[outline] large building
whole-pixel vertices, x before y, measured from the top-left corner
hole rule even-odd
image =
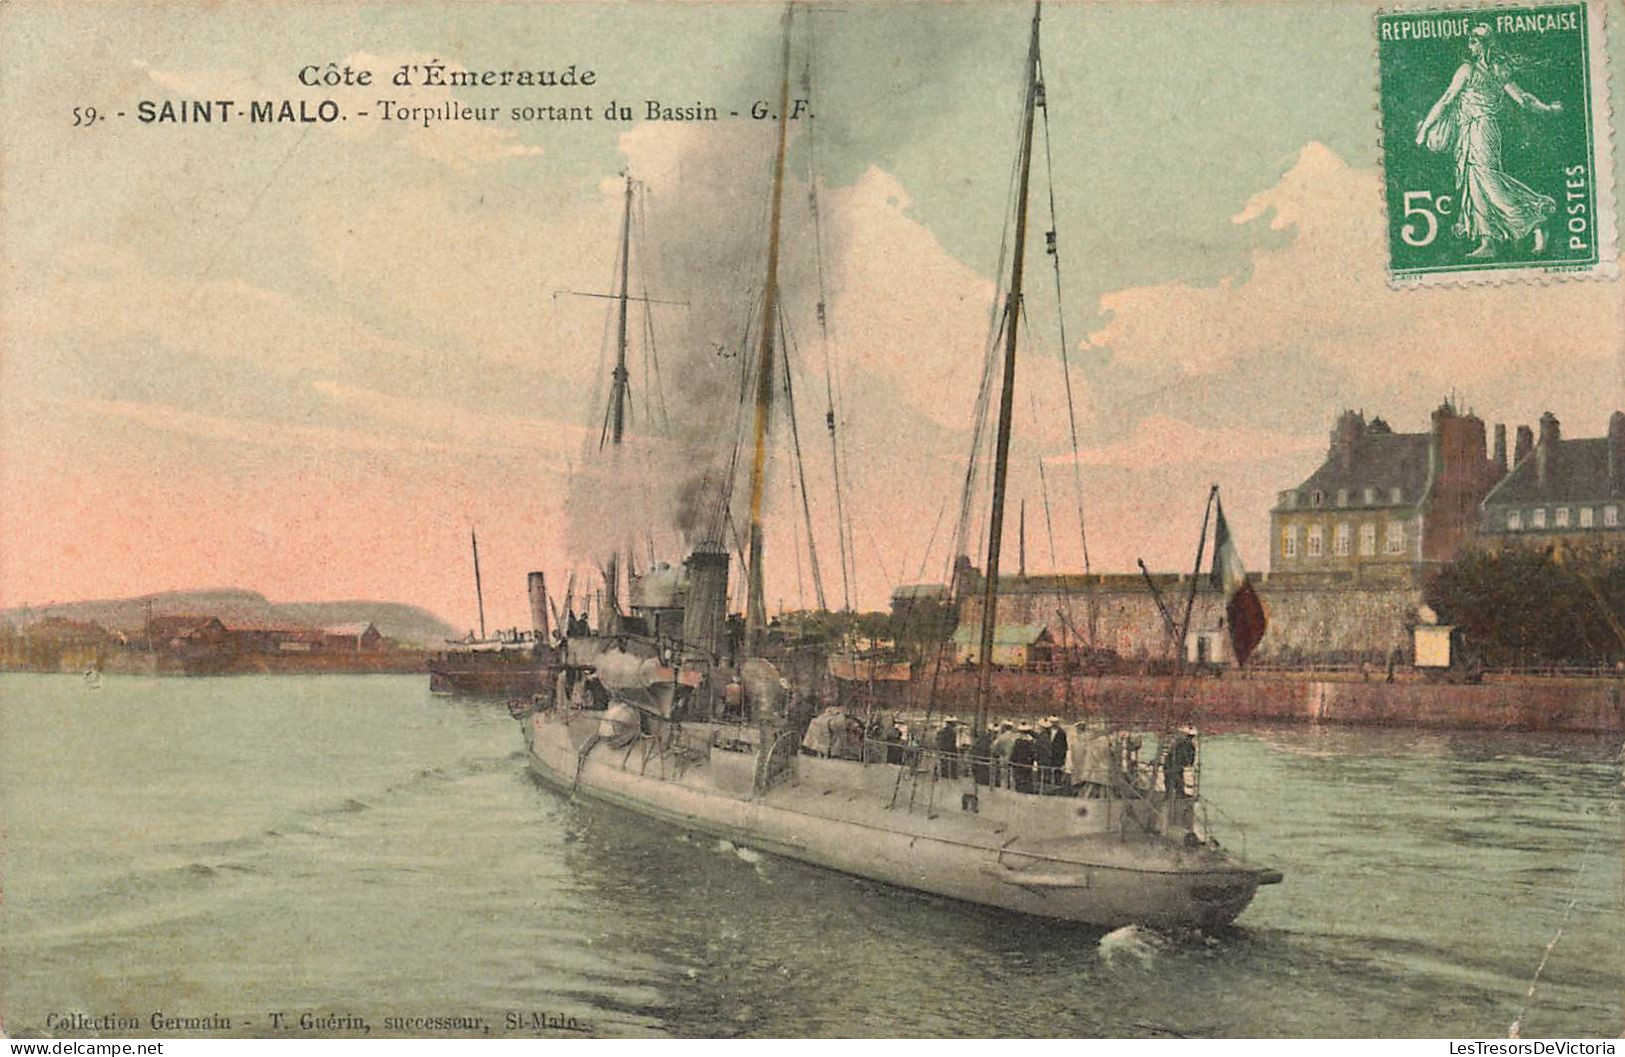
[[[1519,427],[1516,461],[1507,476],[1488,493],[1483,504],[1480,532],[1492,547],[1512,543],[1537,546],[1600,547],[1625,552],[1625,412],[1614,411],[1605,437],[1563,439],[1558,419],[1549,412],[1542,416],[1538,441],[1527,427]]]
[[[1481,501],[1506,472],[1504,427],[1497,427],[1495,458],[1488,457],[1485,424],[1472,413],[1462,414],[1448,401],[1434,411],[1429,432],[1397,433],[1380,417],[1367,422],[1363,412],[1343,411],[1333,428],[1326,460],[1298,486],[1282,491],[1271,514],[1271,573],[1348,572],[1359,578],[1404,580],[1428,565],[1451,560],[1477,526]]]

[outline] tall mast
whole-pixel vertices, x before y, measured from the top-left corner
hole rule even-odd
[[[1018,325],[1021,313],[1022,289],[1035,110],[1038,87],[1039,38],[1041,5],[1035,4],[1028,59],[1023,128],[1019,161],[1020,175],[1011,279],[1005,307],[1006,342],[997,433],[993,488],[982,612],[978,691],[976,701],[976,731],[984,730],[988,721],[987,704],[991,682],[993,642],[997,616],[997,591],[1014,392]]]
[[[485,617],[483,607],[483,599],[477,542],[477,535],[471,527],[471,541],[476,591],[479,615],[480,635],[481,640],[486,639],[486,632]]]
[[[626,178],[625,203],[620,253],[620,267],[618,305],[617,362],[612,376],[611,413],[611,437],[613,445],[620,446],[624,432],[625,400],[629,387],[629,375],[627,364],[628,299],[629,274],[630,226],[633,204],[633,182],[629,173]]]
[[[617,314],[617,346],[616,365],[613,370],[609,417],[611,450],[618,455],[624,436],[626,399],[629,392],[629,371],[627,365],[629,286],[630,226],[633,207],[633,181],[629,172],[626,176],[625,197],[619,259],[620,263]],[[610,556],[605,573],[605,588],[609,601],[608,616],[600,612],[601,630],[611,631],[614,616],[619,614],[620,555],[618,550]]]
[[[762,563],[763,536],[761,513],[765,482],[766,454],[774,389],[775,331],[777,327],[778,267],[789,106],[791,22],[794,7],[787,7],[784,17],[781,89],[779,95],[778,133],[774,167],[766,281],[764,286],[763,319],[757,358],[757,378],[754,412],[754,451],[751,476],[750,514],[745,652],[747,656],[756,651],[766,627]]]

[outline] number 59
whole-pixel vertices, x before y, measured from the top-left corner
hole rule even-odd
[[[1400,232],[1403,243],[1415,247],[1424,247],[1432,243],[1438,234],[1438,216],[1451,214],[1452,196],[1442,195],[1435,200],[1432,191],[1408,191],[1403,194],[1404,217],[1420,216],[1426,226],[1420,233],[1415,222],[1407,222]],[[1432,209],[1426,207],[1431,204]]]

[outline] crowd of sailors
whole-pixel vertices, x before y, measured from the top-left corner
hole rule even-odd
[[[1147,753],[1145,736],[1125,730],[1112,730],[1082,720],[1069,727],[1054,715],[1034,723],[1007,719],[989,724],[978,733],[956,716],[948,716],[936,728],[921,730],[894,716],[889,725],[876,715],[867,724],[834,705],[808,720],[801,745],[803,754],[934,768],[937,777],[954,780],[971,778],[977,785],[1006,788],[1019,793],[1099,798],[1160,794],[1175,799],[1195,796],[1197,754],[1195,729],[1187,725],[1166,736]]]
[[[971,779],[977,784],[1026,794],[1068,796],[1092,799],[1159,796],[1184,800],[1197,795],[1197,730],[1185,725],[1147,746],[1145,735],[1088,721],[1067,724],[1053,715],[1036,722],[1003,718],[978,731],[952,714],[936,725],[908,723],[895,714],[888,724],[878,712],[863,716],[833,704],[820,711],[809,695],[798,698],[781,678],[776,706],[800,735],[800,751],[808,755],[902,765],[931,771],[936,777],[951,780]],[[612,709],[611,694],[596,675],[567,672],[564,697],[576,708],[599,711]],[[612,723],[607,715],[602,736],[649,734],[647,712],[629,707]],[[722,720],[743,722],[750,711],[741,683],[734,678],[722,690]]]

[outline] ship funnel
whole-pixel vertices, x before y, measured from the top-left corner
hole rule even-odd
[[[707,541],[698,545],[684,563],[688,573],[688,586],[685,605],[682,637],[687,651],[717,657],[722,651],[726,627],[729,557],[725,549],[717,542]]]
[[[536,571],[528,572],[527,582],[530,610],[532,621],[532,629],[538,641],[546,641],[549,633],[549,621],[547,597],[544,572]]]

